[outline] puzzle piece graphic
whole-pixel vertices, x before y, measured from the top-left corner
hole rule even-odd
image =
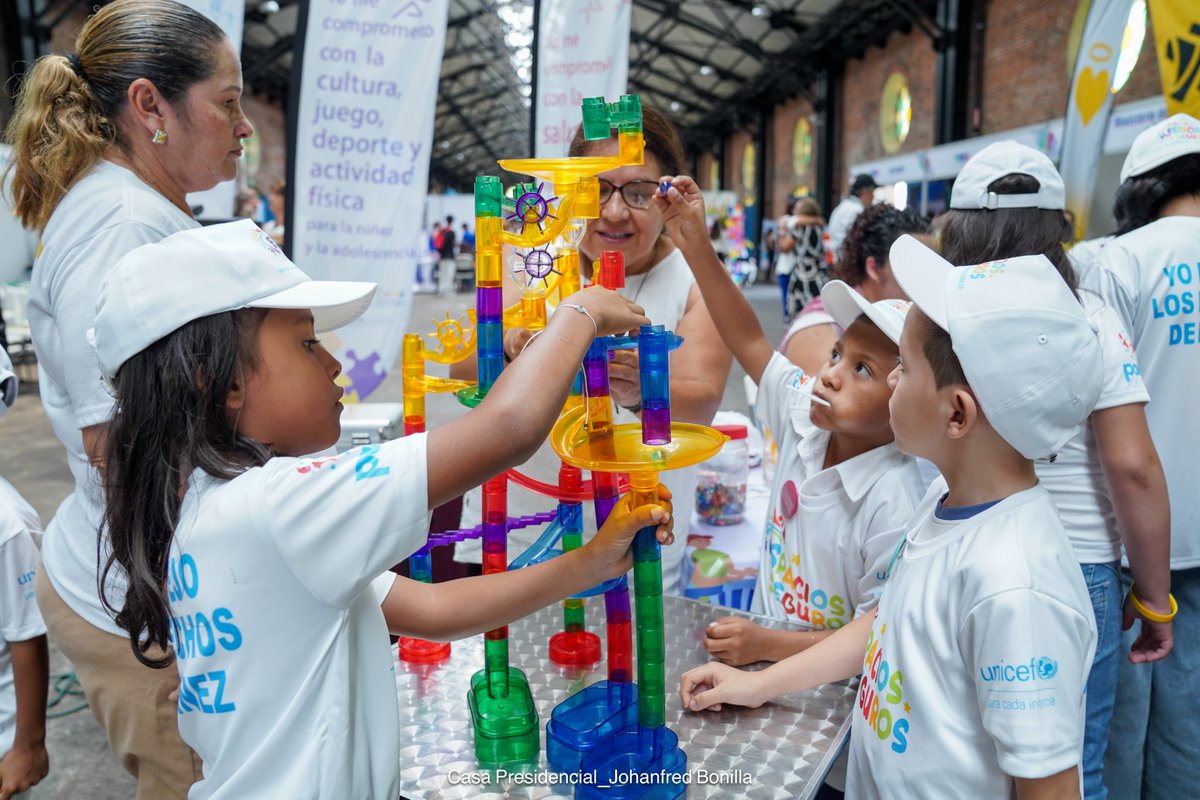
[[[368,397],[382,382],[386,376],[386,372],[377,368],[380,357],[379,352],[374,352],[364,359],[360,359],[354,350],[349,350],[345,353],[349,359],[354,362],[350,368],[344,370],[343,374],[347,376],[358,400],[362,400]]]

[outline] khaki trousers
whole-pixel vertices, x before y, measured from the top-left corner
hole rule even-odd
[[[174,666],[163,669],[150,669],[136,660],[128,639],[100,630],[82,618],[62,600],[39,563],[36,594],[40,610],[51,637],[73,666],[94,716],[106,733],[110,747],[126,770],[138,780],[136,800],[186,800],[190,786],[202,777],[200,760],[181,738],[178,731],[176,703],[167,696],[178,688],[179,676]]]

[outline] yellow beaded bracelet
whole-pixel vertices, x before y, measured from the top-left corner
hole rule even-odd
[[[1150,621],[1158,623],[1164,623],[1172,621],[1176,615],[1178,610],[1178,605],[1172,594],[1168,595],[1171,610],[1169,614],[1161,614],[1150,610],[1142,603],[1135,593],[1131,584],[1129,595],[1131,601],[1134,608],[1141,616]]]

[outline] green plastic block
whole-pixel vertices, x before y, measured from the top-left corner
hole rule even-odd
[[[610,128],[607,105],[602,97],[583,98],[581,111],[584,136],[585,140],[602,140],[610,137]]]
[[[502,699],[489,695],[487,670],[481,670],[472,677],[468,698],[478,761],[485,764],[498,764],[523,761],[537,756],[540,750],[540,728],[536,709],[526,677],[518,668],[509,667],[508,690]]]
[[[502,213],[503,191],[499,178],[495,176],[477,176],[475,182],[474,196],[475,202],[475,217],[500,217]]]

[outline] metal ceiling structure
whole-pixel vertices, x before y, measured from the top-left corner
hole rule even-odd
[[[720,142],[735,130],[761,128],[772,107],[798,95],[807,96],[820,113],[832,100],[818,89],[823,78],[837,73],[845,62],[884,42],[892,32],[917,28],[927,33],[940,53],[950,37],[943,34],[946,7],[960,0],[632,0],[629,89],[676,120],[692,154],[720,149]],[[496,172],[496,159],[529,155],[534,0],[449,0],[448,28],[440,78],[431,178],[434,184],[468,191],[475,174]],[[286,106],[292,70],[298,0],[248,0],[242,52],[245,82],[253,92]],[[19,35],[11,31],[11,15],[5,17],[11,53],[18,43],[27,55],[31,42],[43,53],[54,27],[82,7],[95,8],[98,0],[14,0],[22,17]]]

